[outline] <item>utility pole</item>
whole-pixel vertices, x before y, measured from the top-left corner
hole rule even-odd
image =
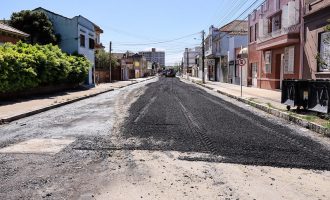
[[[242,94],[243,86],[242,88],[243,82],[242,72],[243,66],[241,62],[240,64],[240,82],[241,92],[241,96],[242,98]],[[243,54],[242,49],[243,51],[243,47],[241,45],[241,50],[240,54],[242,55]]]
[[[186,70],[187,78],[189,81],[189,75],[188,71],[189,65],[189,50],[190,49],[186,48],[186,53],[187,57],[186,62],[187,60],[187,64],[186,68],[188,68]]]
[[[109,51],[109,58],[110,56],[109,60],[110,60],[109,70],[110,80],[109,78],[110,84],[112,80],[111,77],[112,74],[111,73],[112,68],[111,63],[112,60],[111,55],[112,47],[112,43],[110,40]]]
[[[204,72],[205,74],[204,69],[205,71],[204,67],[205,68],[204,64],[205,56],[205,49],[204,42],[205,32],[203,29],[202,34],[202,83],[205,84],[205,76]]]

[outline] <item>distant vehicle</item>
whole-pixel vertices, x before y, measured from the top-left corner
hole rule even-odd
[[[167,70],[166,71],[165,76],[168,77],[175,77],[176,73],[174,69],[169,69]]]

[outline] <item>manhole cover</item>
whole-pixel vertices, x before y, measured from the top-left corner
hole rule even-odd
[[[40,154],[50,154],[52,155],[57,153],[73,142],[74,142],[74,139],[32,139],[22,142],[0,149],[0,153],[21,153]]]

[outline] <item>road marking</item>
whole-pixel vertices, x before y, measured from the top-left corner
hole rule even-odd
[[[157,97],[156,96],[152,97],[152,98],[139,113],[138,117],[134,120],[134,123],[137,123],[140,119],[144,117],[149,108],[155,101]]]
[[[41,139],[32,139],[28,140],[0,149],[0,153],[14,153],[41,154],[48,154],[53,155],[59,152],[63,149],[70,144],[76,140],[71,138],[61,139],[47,139],[43,138]]]

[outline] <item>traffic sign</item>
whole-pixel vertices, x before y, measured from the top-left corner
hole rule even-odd
[[[242,66],[244,66],[246,64],[246,60],[242,58],[240,58],[237,60],[239,65]]]

